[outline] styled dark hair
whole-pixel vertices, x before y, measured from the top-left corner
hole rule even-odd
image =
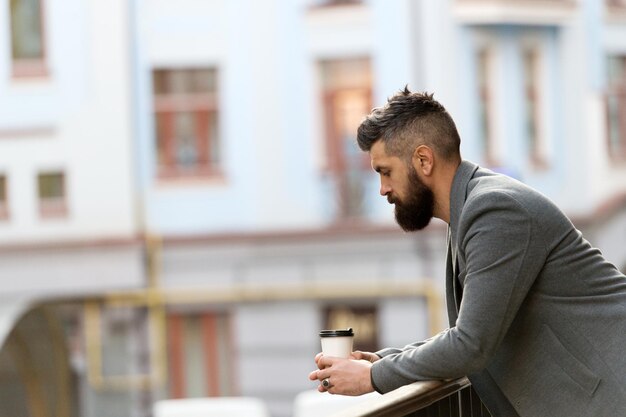
[[[399,157],[409,162],[416,147],[423,144],[429,146],[440,156],[447,160],[452,160],[460,158],[460,138],[453,119],[441,104],[433,98],[433,94],[423,93],[413,93],[406,87],[388,99],[386,106],[374,108],[358,128],[357,141],[361,150],[370,151],[371,147],[379,140],[384,141],[386,154]]]

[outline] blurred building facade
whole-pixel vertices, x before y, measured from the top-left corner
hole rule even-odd
[[[545,193],[569,215],[590,241],[623,271],[626,265],[626,1],[567,0],[537,1],[493,0],[289,0],[177,0],[87,1],[0,0],[0,269],[1,289],[0,415],[57,416],[149,416],[153,401],[166,398],[243,395],[264,398],[275,417],[289,417],[296,393],[315,387],[306,378],[320,345],[316,333],[323,327],[356,327],[358,349],[407,344],[442,329],[446,226],[438,221],[419,234],[402,234],[394,224],[391,208],[378,194],[378,179],[354,144],[355,130],[365,114],[405,85],[434,93],[458,123],[464,158],[513,176]]]
[[[85,374],[82,300],[111,291],[145,288],[144,253],[137,216],[135,185],[131,79],[129,73],[131,45],[127,27],[128,9],[124,2],[42,1],[1,1],[0,6],[0,279],[1,338],[0,365],[0,414],[4,416],[98,415],[87,411],[91,403],[83,378]],[[77,301],[57,306],[64,299]]]

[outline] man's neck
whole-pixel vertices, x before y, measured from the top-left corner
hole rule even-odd
[[[447,163],[441,166],[441,171],[437,176],[437,181],[433,186],[433,191],[435,198],[434,216],[444,221],[449,224],[450,222],[450,197],[453,181],[456,173],[461,162],[460,158],[459,160],[451,163]]]

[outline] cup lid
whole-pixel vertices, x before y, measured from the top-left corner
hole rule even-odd
[[[321,330],[319,334],[320,337],[339,337],[354,336],[354,333],[352,328],[347,328],[349,329],[327,330]]]

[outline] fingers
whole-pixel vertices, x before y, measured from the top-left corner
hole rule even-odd
[[[369,352],[355,351],[351,353],[352,358],[359,360],[359,359],[366,360],[372,363],[373,363],[380,359],[380,357],[374,353]]]
[[[320,380],[320,383],[318,387],[318,391],[323,392],[328,392],[332,394],[333,393],[332,391],[334,387],[330,381],[330,376]]]
[[[326,392],[333,393],[333,386],[330,382],[330,376],[331,368],[335,362],[339,361],[343,361],[347,359],[345,359],[332,357],[328,356],[324,356],[322,353],[318,353],[315,358],[315,361],[318,367],[318,370],[314,371],[309,374],[309,379],[313,381],[319,381],[319,384],[317,388],[319,392]]]
[[[366,359],[365,357],[366,353],[361,351],[355,351],[351,353],[351,358],[354,359],[358,360],[362,359]]]
[[[330,376],[330,371],[326,370],[318,370],[311,372],[309,375],[309,379],[313,381],[317,380],[321,381]]]
[[[319,369],[323,369],[323,367],[324,366],[320,365],[320,360],[323,356],[323,353],[319,352],[315,357],[315,362],[318,368]]]
[[[317,388],[319,392],[323,393],[329,391],[330,388],[328,371],[323,372],[324,369],[332,365],[332,361],[328,358],[324,358],[323,353],[321,352],[315,356],[315,362],[318,367],[318,370],[314,371],[309,374],[309,379],[313,381],[317,380],[320,382]]]
[[[328,356],[325,356],[321,355],[317,361],[318,368],[321,370],[328,367],[332,366],[334,362],[341,358],[336,358]]]
[[[315,380],[320,384],[317,386],[318,392],[327,392],[331,394],[352,395],[360,395],[374,390],[371,384],[371,371],[372,363],[367,360],[354,360],[338,358],[321,358],[320,363],[332,363],[332,365],[320,370],[315,371],[310,374],[310,379]]]
[[[314,371],[309,374],[309,379],[313,381],[319,381],[319,384],[317,388],[319,392],[325,392],[329,391],[332,387],[329,381],[329,376],[328,372],[323,373],[323,371]],[[327,381],[325,386],[324,381]]]

